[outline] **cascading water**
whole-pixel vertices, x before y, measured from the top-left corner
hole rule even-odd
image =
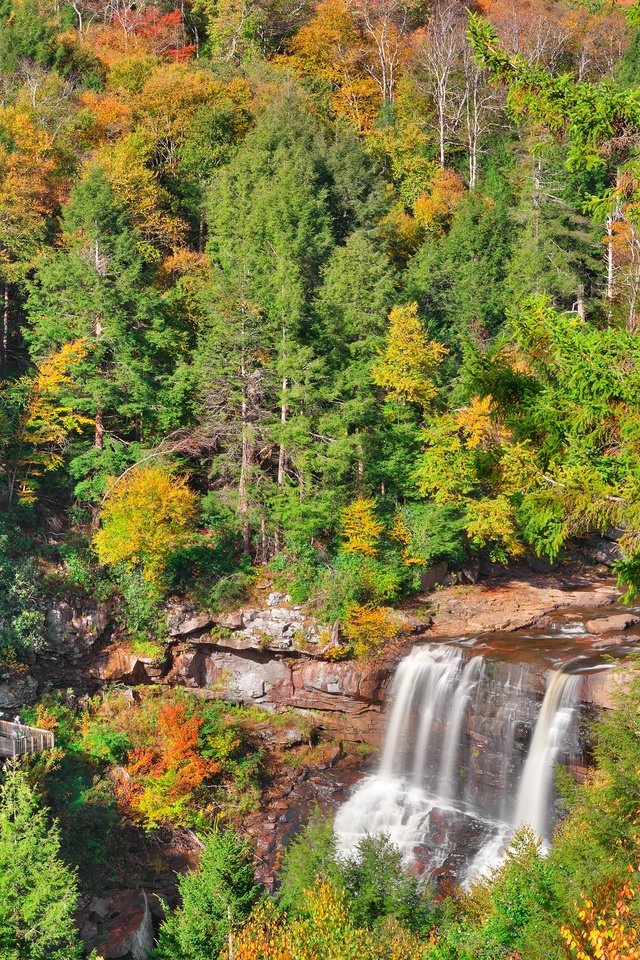
[[[365,779],[337,813],[335,827],[341,848],[347,852],[367,833],[385,832],[409,860],[417,860],[426,871],[444,866],[460,879],[467,879],[497,860],[516,827],[527,822],[546,841],[553,823],[553,776],[555,764],[578,753],[578,701],[580,677],[557,670],[547,672],[544,691],[540,686],[540,671],[527,664],[514,664],[472,656],[457,646],[434,644],[416,648],[400,663],[391,689],[394,701],[378,773]]]

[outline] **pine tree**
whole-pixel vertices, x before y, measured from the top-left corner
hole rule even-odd
[[[181,878],[179,882],[179,890],[182,902],[179,908],[165,920],[160,929],[154,960],[215,960],[233,935],[234,929],[248,916],[260,896],[260,889],[255,883],[251,851],[246,841],[241,841],[232,830],[214,832],[207,838],[200,858],[200,869]]]
[[[0,956],[5,960],[74,960],[83,956],[83,946],[79,940],[73,918],[77,903],[77,885],[74,873],[59,859],[60,841],[58,826],[49,824],[46,809],[40,808],[24,772],[14,765],[5,768],[4,784],[0,788]]]
[[[215,464],[218,485],[233,483],[242,520],[245,551],[250,552],[251,526],[262,523],[260,554],[265,559],[280,543],[278,516],[286,508],[289,487],[303,488],[307,476],[304,461],[313,445],[309,429],[309,412],[313,402],[315,366],[310,323],[310,299],[319,282],[320,270],[333,245],[328,206],[324,144],[313,121],[294,97],[266,113],[213,187],[210,208],[210,253],[214,264],[211,321],[200,349],[209,357],[208,371],[203,371],[204,415],[216,430],[207,409],[225,424],[226,439],[220,430],[221,450]],[[276,516],[272,545],[269,541],[265,518],[269,502]]]
[[[180,337],[173,337],[167,326],[160,295],[149,286],[151,277],[139,249],[137,237],[104,175],[96,167],[77,183],[63,217],[63,246],[43,259],[30,286],[27,308],[29,325],[24,332],[34,360],[41,361],[70,342],[82,338],[88,348],[85,359],[75,367],[76,409],[94,421],[93,436],[74,443],[70,473],[81,481],[75,492],[89,500],[102,490],[106,473],[120,468],[127,463],[126,445],[148,437],[162,402],[162,386],[174,363],[168,351],[180,352]]]

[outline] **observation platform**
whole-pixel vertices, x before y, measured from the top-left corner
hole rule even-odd
[[[9,758],[46,750],[51,750],[54,746],[54,736],[53,732],[29,726],[25,724],[0,720],[0,758]]]

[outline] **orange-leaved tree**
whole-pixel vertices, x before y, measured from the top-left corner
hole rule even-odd
[[[611,883],[602,890],[597,898],[586,898],[577,911],[580,925],[576,927],[561,926],[561,934],[568,947],[569,955],[577,960],[640,960],[640,936],[632,910],[637,891],[629,878],[620,885]],[[634,872],[633,867],[629,865],[628,869],[630,874]]]
[[[121,802],[148,827],[155,827],[164,823],[180,824],[189,820],[191,802],[205,781],[219,772],[219,766],[214,760],[205,758],[199,751],[199,736],[203,721],[196,713],[188,714],[186,702],[162,703],[157,714],[157,724],[151,741],[131,752],[126,768],[127,776],[118,789]]]

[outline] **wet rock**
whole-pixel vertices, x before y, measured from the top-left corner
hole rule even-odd
[[[450,586],[441,591],[434,602],[435,614],[431,636],[454,638],[463,634],[499,632],[513,632],[527,627],[543,625],[554,611],[566,608],[595,608],[611,604],[619,596],[614,580],[586,582],[579,580],[566,582],[559,577],[531,573],[507,576],[473,586]]]
[[[119,960],[130,956],[137,960],[146,960],[153,948],[154,936],[152,918],[146,894],[143,889],[122,891],[105,897],[109,908],[109,920],[99,929],[100,937],[103,941],[97,950],[97,955],[105,960]]]
[[[630,613],[623,613],[608,617],[599,618],[588,621],[585,625],[586,630],[593,635],[598,635],[615,632],[622,632],[640,624],[640,616]]]

